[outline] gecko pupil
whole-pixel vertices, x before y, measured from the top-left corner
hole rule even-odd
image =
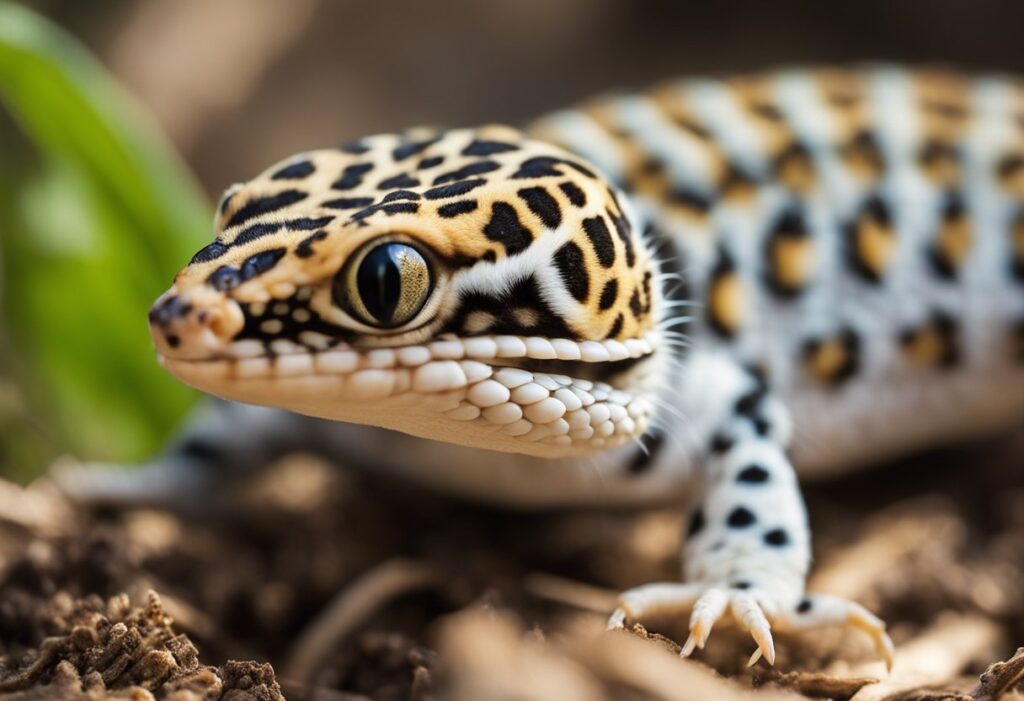
[[[433,283],[432,273],[424,256],[413,246],[401,242],[391,241],[376,245],[361,256],[357,256],[353,262],[339,278],[335,289],[336,301],[369,326],[388,329],[401,326],[412,320],[421,309],[429,296]]]
[[[359,294],[369,314],[379,323],[386,326],[390,325],[402,296],[401,249],[409,248],[400,244],[388,243],[377,247],[367,254],[359,266],[357,277],[357,283]]]

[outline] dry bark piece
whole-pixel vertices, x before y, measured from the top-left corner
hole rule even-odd
[[[64,622],[66,627],[60,634],[46,639],[16,662],[0,665],[0,692],[17,692],[4,700],[55,699],[152,699],[154,695],[174,701],[284,701],[269,663],[229,662],[217,669],[200,665],[197,649],[187,637],[176,633],[155,592],[149,592],[144,606],[133,608],[125,595],[118,595],[103,603],[93,599],[78,601]]]
[[[868,677],[836,677],[828,674],[807,672],[783,672],[773,667],[758,665],[752,669],[752,680],[755,687],[770,683],[795,690],[806,696],[826,698],[842,701],[850,700],[862,687],[879,682],[878,678]]]
[[[1024,691],[1024,647],[1020,647],[1011,659],[990,665],[980,677],[978,684],[970,693],[970,698],[976,701],[996,701],[1004,694],[1015,689]]]

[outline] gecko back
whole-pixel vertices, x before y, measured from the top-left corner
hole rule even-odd
[[[969,79],[953,74],[882,67],[862,70],[792,70],[733,80],[689,80],[668,84],[639,95],[602,98],[536,122],[533,133],[587,157],[631,194],[666,262],[680,277],[668,294],[699,306],[674,312],[693,318],[683,329],[691,345],[724,347],[746,364],[762,369],[790,408],[796,425],[795,459],[801,470],[834,470],[1021,421],[1024,412],[1024,94],[1019,83],[999,78]]]

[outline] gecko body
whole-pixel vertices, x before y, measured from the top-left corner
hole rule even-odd
[[[683,652],[703,646],[715,622],[728,613],[751,634],[765,658],[775,658],[771,630],[846,624],[865,629],[888,660],[892,652],[882,622],[854,602],[804,592],[811,540],[797,477],[823,475],[1021,422],[1024,411],[1024,91],[1014,82],[882,67],[862,70],[792,70],[720,81],[687,79],[634,95],[607,97],[543,118],[521,131],[501,126],[382,135],[295,156],[228,190],[218,209],[215,240],[199,252],[149,314],[154,341],[165,368],[188,384],[228,399],[344,422],[324,425],[253,408],[208,421],[208,441],[229,433],[241,452],[258,439],[301,425],[352,460],[466,494],[514,504],[633,503],[685,499],[691,513],[684,546],[685,582],[648,585],[625,593],[610,625],[664,610],[689,611],[691,635]]]

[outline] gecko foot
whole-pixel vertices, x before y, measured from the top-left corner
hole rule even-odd
[[[858,604],[836,597],[821,595],[808,595],[792,610],[786,610],[775,602],[767,592],[755,588],[711,587],[698,584],[656,583],[631,589],[622,594],[618,605],[608,620],[608,629],[624,628],[627,622],[650,616],[690,612],[689,635],[679,654],[685,658],[698,649],[703,649],[714,626],[728,611],[735,622],[752,637],[757,646],[748,663],[753,666],[762,656],[770,664],[774,664],[775,654],[772,626],[781,631],[806,630],[833,625],[846,625],[862,630],[872,638],[877,652],[891,670],[893,661],[893,645],[885,631],[885,623]]]

